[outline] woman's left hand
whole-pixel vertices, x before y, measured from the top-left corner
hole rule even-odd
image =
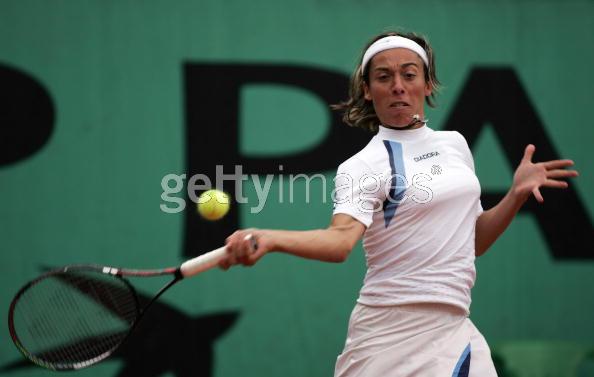
[[[532,158],[535,151],[535,145],[529,144],[526,148],[522,159],[514,174],[512,192],[517,195],[524,201],[528,199],[532,193],[537,201],[541,203],[545,200],[540,191],[540,187],[561,188],[568,188],[568,183],[560,179],[570,178],[578,176],[577,170],[566,170],[566,168],[574,165],[573,161],[568,159],[547,161],[545,162],[533,163]]]

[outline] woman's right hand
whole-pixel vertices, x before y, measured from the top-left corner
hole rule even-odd
[[[271,251],[271,241],[269,236],[265,230],[251,228],[249,229],[238,230],[228,237],[225,244],[227,253],[227,257],[219,262],[219,267],[225,270],[234,265],[241,264],[245,266],[252,266],[269,251]]]

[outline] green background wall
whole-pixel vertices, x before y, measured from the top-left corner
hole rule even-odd
[[[475,67],[512,67],[544,125],[548,138],[560,155],[574,159],[582,175],[571,183],[592,224],[594,177],[590,164],[594,127],[591,121],[594,51],[594,1],[365,1],[307,0],[291,2],[269,1],[0,1],[0,64],[19,70],[37,79],[50,94],[57,112],[51,138],[34,156],[0,167],[0,271],[4,288],[0,291],[1,323],[6,323],[8,303],[18,288],[46,267],[85,262],[144,268],[173,265],[183,260],[182,250],[184,213],[168,214],[160,210],[163,176],[170,173],[181,174],[186,170],[183,63],[238,63],[303,65],[350,75],[364,43],[374,34],[398,27],[427,34],[436,52],[438,72],[444,88],[438,99],[439,107],[428,111],[431,127],[441,130],[470,72]],[[346,263],[336,266],[271,254],[253,269],[235,268],[228,272],[213,271],[176,287],[163,298],[164,303],[192,317],[228,311],[241,313],[231,328],[213,342],[212,376],[327,376],[332,374],[335,358],[342,348],[348,317],[362,282],[366,262],[359,246]],[[477,261],[478,277],[473,293],[472,318],[493,347],[521,341],[566,342],[594,349],[594,257],[589,243],[588,259],[554,260],[541,229],[530,214],[521,214],[488,254]],[[253,85],[241,92],[240,148],[244,154],[274,155],[311,148],[329,131],[327,105],[308,92],[287,86]],[[314,184],[311,203],[305,203],[305,190],[296,190],[294,203],[279,203],[277,182],[262,213],[251,215],[248,204],[239,207],[241,226],[305,229],[328,225],[332,204],[314,198],[322,196],[323,186]],[[473,148],[477,172],[484,190],[508,188],[515,167],[502,154],[502,146],[491,126],[484,128]],[[5,326],[0,327],[0,368],[20,359]],[[76,374],[88,376],[116,376],[124,362],[117,358]],[[4,373],[10,377],[50,375],[37,368],[21,367]],[[163,281],[139,282],[143,293],[154,292]],[[498,99],[501,113],[508,112],[506,97]],[[202,124],[203,132],[223,125]],[[255,190],[247,188],[250,200],[255,200]],[[330,183],[334,171],[323,171]],[[579,368],[584,376],[588,373],[587,365]]]

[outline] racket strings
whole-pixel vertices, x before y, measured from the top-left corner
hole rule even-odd
[[[82,367],[105,357],[123,341],[138,315],[138,302],[132,288],[121,278],[91,270],[71,271],[49,275],[42,279],[21,294],[14,308],[13,320],[15,332],[21,345],[21,349],[38,363],[60,369]]]

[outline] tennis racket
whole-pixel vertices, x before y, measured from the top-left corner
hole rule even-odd
[[[225,246],[184,262],[179,267],[151,270],[125,269],[93,265],[72,265],[48,272],[29,282],[19,290],[10,304],[8,320],[10,334],[14,343],[23,355],[32,362],[44,368],[59,371],[81,369],[97,363],[109,357],[128,337],[152,304],[167,290],[182,279],[193,276],[214,267],[224,258],[226,251]],[[162,287],[142,309],[134,288],[124,277],[150,277],[172,275],[172,280]],[[253,249],[258,248],[255,240],[249,234],[245,239],[251,239]]]

